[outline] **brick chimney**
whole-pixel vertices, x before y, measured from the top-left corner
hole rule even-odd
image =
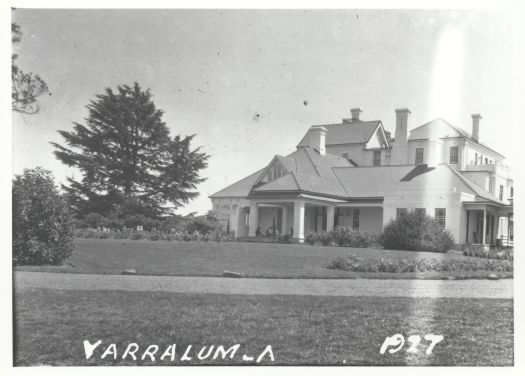
[[[472,114],[472,138],[477,141],[479,141],[479,127],[480,119],[482,118],[480,114]]]
[[[351,111],[351,120],[352,122],[356,121],[360,121],[360,114],[363,112],[361,108],[353,108],[349,111]]]
[[[319,154],[324,156],[326,153],[325,140],[327,132],[326,128],[322,126],[312,126],[309,131],[309,146],[312,148],[318,150]]]

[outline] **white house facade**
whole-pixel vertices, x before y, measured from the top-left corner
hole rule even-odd
[[[309,231],[331,230],[338,226],[348,226],[360,231],[379,233],[389,221],[409,211],[420,210],[437,218],[438,222],[449,230],[458,244],[513,244],[513,182],[510,169],[504,165],[504,156],[479,141],[480,114],[472,114],[472,133],[468,133],[439,118],[408,131],[410,109],[396,109],[395,137],[385,130],[381,121],[365,121],[361,119],[362,109],[355,108],[351,111],[352,117],[337,124],[315,125],[311,127],[297,145],[297,150],[286,156],[277,155],[262,169],[210,196],[215,213],[238,239],[254,239],[271,231],[273,236],[287,234],[293,241],[302,242]]]

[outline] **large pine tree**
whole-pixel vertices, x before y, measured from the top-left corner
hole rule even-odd
[[[166,214],[197,196],[196,185],[204,180],[199,175],[199,171],[207,166],[208,156],[198,148],[191,150],[190,143],[195,135],[170,137],[169,130],[162,120],[163,112],[155,107],[149,90],[143,90],[136,81],[133,86],[124,85],[118,86],[115,92],[108,87],[104,94],[100,94],[86,106],[89,112],[84,125],[75,122],[73,131],[58,131],[64,137],[67,147],[54,143],[56,157],[68,166],[75,167],[81,171],[82,177],[80,182],[68,177],[69,186],[63,186],[79,216],[92,212],[111,217],[142,214],[153,219]]]

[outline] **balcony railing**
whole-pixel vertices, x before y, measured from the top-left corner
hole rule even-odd
[[[465,167],[465,171],[487,171],[496,173],[497,172],[509,175],[511,174],[511,170],[510,167],[502,164],[497,163],[493,163],[491,164],[467,164]]]

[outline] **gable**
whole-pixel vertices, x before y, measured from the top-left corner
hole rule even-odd
[[[257,184],[270,182],[279,178],[284,175],[288,172],[285,166],[276,158],[274,158],[271,163],[270,163],[256,183]]]
[[[451,137],[459,137],[463,135],[457,129],[443,119],[439,118],[432,121],[414,129],[410,131],[409,140],[426,139],[442,138]]]
[[[368,149],[387,148],[389,145],[382,124],[379,124],[376,129],[374,133],[371,136],[366,145],[367,150]]]

